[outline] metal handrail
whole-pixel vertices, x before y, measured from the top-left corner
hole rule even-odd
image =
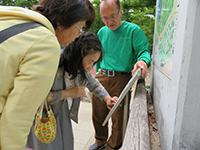
[[[103,126],[105,126],[108,121],[114,112],[120,104],[128,92],[134,84],[136,80],[140,78],[141,74],[141,70],[142,69],[138,68],[135,73],[129,81],[121,93],[116,103],[112,108],[105,119],[102,125]]]

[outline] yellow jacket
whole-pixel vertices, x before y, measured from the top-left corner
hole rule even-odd
[[[38,22],[44,25],[44,26],[37,27],[26,31],[14,36],[0,44],[0,147],[4,150],[24,150],[26,143],[28,133],[33,122],[35,113],[36,113],[37,109],[46,97],[52,86],[59,60],[60,52],[60,46],[55,35],[54,29],[50,22],[45,17],[38,13],[33,11],[18,7],[0,6],[0,31],[16,24],[27,22]]]

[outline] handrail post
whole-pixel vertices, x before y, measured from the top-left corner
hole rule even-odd
[[[122,139],[124,139],[126,129],[128,121],[129,115],[129,111],[130,97],[130,92],[128,92],[125,97],[124,104],[123,120],[123,128],[122,132],[123,130],[122,135]]]

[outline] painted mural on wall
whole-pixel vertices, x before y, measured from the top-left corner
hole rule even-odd
[[[154,51],[153,55],[154,65],[160,70],[167,76],[170,78],[171,76],[173,62],[174,46],[175,35],[176,27],[177,4],[177,0],[157,0],[157,17],[155,30],[154,43]]]

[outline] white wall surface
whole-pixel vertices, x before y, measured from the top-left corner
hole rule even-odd
[[[178,11],[177,22],[176,20],[177,26],[174,51],[171,79],[169,78],[162,73],[153,63],[152,71],[151,90],[154,103],[161,143],[163,150],[176,150],[180,149],[195,150],[200,149],[200,95],[200,66],[200,37],[200,0],[179,0],[177,7]]]

